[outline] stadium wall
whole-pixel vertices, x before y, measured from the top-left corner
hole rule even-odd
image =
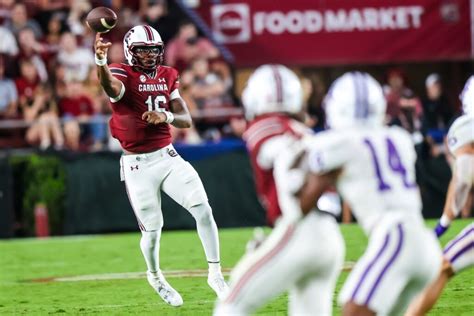
[[[103,152],[82,154],[72,153],[57,153],[46,155],[11,156],[0,160],[1,177],[0,184],[1,195],[0,202],[0,238],[35,235],[35,220],[34,207],[40,202],[45,203],[49,211],[49,221],[52,234],[88,234],[112,232],[137,231],[136,219],[128,201],[124,185],[120,180],[119,169],[120,153]],[[177,147],[178,152],[194,166],[201,177],[205,187],[219,227],[265,226],[264,212],[256,197],[252,173],[247,154],[241,141],[228,144],[212,144],[193,146]],[[420,187],[424,204],[423,213],[426,218],[440,217],[442,210],[447,187],[451,175],[449,167],[443,155],[436,159],[428,158],[419,148],[419,159],[417,163],[417,177]],[[166,229],[190,229],[196,227],[193,218],[182,208],[163,193],[162,206]]]

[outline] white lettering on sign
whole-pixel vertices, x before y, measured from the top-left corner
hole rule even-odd
[[[402,30],[412,28],[419,28],[421,25],[421,17],[424,11],[422,6],[404,6],[402,7],[372,8],[330,10],[320,12],[315,10],[301,11],[294,10],[284,13],[280,11],[260,12],[256,12],[253,16],[253,30],[255,34],[262,34],[266,32],[273,34],[281,34],[285,32],[294,34],[305,33],[313,33],[322,31],[333,32],[369,31],[388,30]]]

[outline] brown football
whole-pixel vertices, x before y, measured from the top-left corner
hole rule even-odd
[[[96,7],[87,14],[86,21],[87,25],[94,31],[100,33],[105,33],[109,31],[114,28],[117,22],[117,16],[115,12],[110,9],[106,7]]]

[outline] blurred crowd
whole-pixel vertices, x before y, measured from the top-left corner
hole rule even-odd
[[[146,23],[156,28],[160,33],[165,44],[165,64],[175,67],[181,72],[181,95],[187,103],[194,120],[194,128],[187,130],[172,130],[175,142],[198,143],[205,141],[217,141],[224,137],[238,137],[245,128],[245,122],[234,92],[234,75],[229,64],[222,59],[219,51],[210,40],[204,37],[173,0],[104,0],[100,1],[88,0],[0,0],[0,148],[21,147],[35,147],[44,150],[49,149],[81,151],[101,150],[118,147],[110,138],[107,125],[110,110],[107,98],[101,89],[96,74],[92,47],[94,35],[85,24],[84,20],[91,8],[102,5],[111,7],[119,15],[117,27],[104,37],[113,43],[108,54],[108,62],[124,62],[122,39],[126,31],[137,24]],[[426,76],[424,93],[418,96],[410,87],[409,79],[401,69],[396,68],[386,71],[384,89],[388,104],[386,117],[387,123],[401,126],[411,133],[416,144],[422,144],[429,154],[435,156],[442,154],[444,150],[443,141],[448,127],[458,113],[457,104],[452,104],[446,96],[441,76],[435,73]],[[300,71],[309,115],[306,123],[316,131],[324,128],[324,110],[322,105],[327,88],[324,78],[310,71]]]
[[[195,128],[184,132],[173,130],[174,140],[197,144],[204,140],[217,140],[232,132],[228,121],[236,111],[233,93],[233,77],[230,67],[220,56],[219,50],[207,39],[203,37],[173,1],[159,0],[122,1],[54,0],[0,0],[0,148],[23,147],[36,147],[42,150],[48,149],[82,151],[92,151],[117,147],[110,138],[107,126],[110,109],[107,98],[99,85],[94,62],[93,49],[94,33],[85,25],[85,17],[92,8],[98,6],[110,6],[118,15],[118,23],[114,31],[103,36],[113,44],[108,53],[109,63],[124,62],[122,40],[124,34],[133,26],[146,23],[158,29],[165,44],[165,63],[178,69],[181,74],[181,95],[186,101],[195,121]]]

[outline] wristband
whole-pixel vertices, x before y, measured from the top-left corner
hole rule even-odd
[[[174,117],[173,113],[168,111],[166,111],[162,112],[166,115],[166,119],[165,122],[169,124],[170,124],[174,121]]]
[[[98,55],[95,55],[95,61],[96,65],[100,66],[104,66],[107,65],[107,57],[103,58],[104,59],[100,59],[96,56]]]

